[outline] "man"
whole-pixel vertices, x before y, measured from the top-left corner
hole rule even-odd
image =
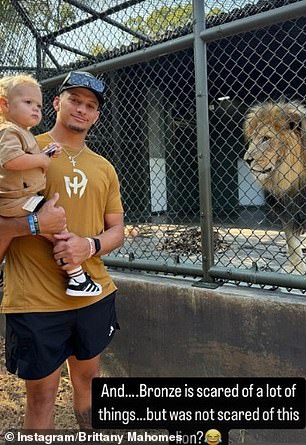
[[[54,405],[59,383],[62,365],[67,359],[69,372],[73,388],[73,398],[75,414],[81,429],[91,429],[91,380],[99,374],[100,354],[112,339],[117,326],[115,307],[115,297],[116,287],[100,260],[100,256],[108,253],[123,243],[123,215],[117,175],[113,167],[107,160],[91,151],[87,146],[85,140],[88,131],[99,117],[99,108],[103,102],[104,83],[87,72],[71,72],[65,79],[53,104],[57,114],[55,126],[49,132],[36,137],[41,148],[53,140],[61,145],[63,151],[60,157],[54,160],[48,171],[45,197],[48,198],[59,192],[59,205],[65,209],[68,231],[54,237],[58,240],[55,247],[43,237],[20,237],[13,240],[6,259],[6,284],[2,306],[2,311],[6,313],[6,345],[7,367],[10,372],[15,372],[26,381],[27,402],[24,423],[24,429],[53,429]],[[102,294],[92,297],[67,296],[65,292],[65,271],[80,263],[93,280],[102,286]]]

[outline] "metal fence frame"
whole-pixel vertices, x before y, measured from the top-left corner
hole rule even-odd
[[[255,268],[247,270],[215,266],[214,261],[213,236],[213,224],[211,194],[209,125],[207,58],[207,43],[248,31],[255,30],[284,21],[298,18],[306,14],[306,0],[300,1],[248,17],[205,29],[204,10],[204,0],[193,0],[193,32],[187,35],[119,56],[114,59],[107,60],[81,68],[94,74],[113,72],[121,68],[148,61],[172,53],[189,48],[194,48],[197,136],[197,140],[200,192],[200,217],[202,248],[202,267],[190,266],[179,264],[161,264],[151,261],[144,261],[131,258],[124,259],[108,256],[103,258],[104,263],[110,267],[196,277],[201,279],[199,285],[214,287],[225,281],[244,282],[250,284],[269,285],[306,290],[306,278],[302,276],[259,271]],[[66,75],[62,74],[40,81],[43,87],[49,89],[59,84]],[[39,64],[42,40],[24,16],[27,25],[36,39],[37,55],[37,69],[39,72]],[[12,0],[18,11],[18,1]]]

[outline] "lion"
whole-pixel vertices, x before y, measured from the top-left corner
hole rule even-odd
[[[246,117],[244,125],[244,134],[249,145],[243,159],[248,163],[251,171],[264,190],[274,198],[276,211],[279,215],[283,223],[287,246],[289,263],[292,271],[302,274],[306,274],[306,268],[303,256],[301,236],[306,230],[306,108],[297,102],[286,103],[281,101],[276,103],[266,102],[257,105],[250,109]]]

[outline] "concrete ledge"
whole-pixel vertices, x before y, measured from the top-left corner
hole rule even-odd
[[[118,319],[121,327],[110,346],[103,355],[103,367],[105,375],[116,376],[147,377],[261,377],[282,377],[306,377],[306,350],[304,346],[306,327],[306,298],[301,296],[232,286],[224,286],[214,290],[192,287],[193,281],[154,277],[139,273],[111,273],[119,289],[117,304]],[[246,445],[258,444],[263,445],[284,444],[301,445],[306,443],[306,430],[231,430],[228,443],[235,445],[242,443]]]
[[[120,273],[111,271],[112,275],[119,288],[117,304],[118,318],[121,328],[104,356],[105,371],[114,376],[231,376],[306,376],[306,350],[304,346],[306,327],[306,297],[277,292],[230,286],[223,286],[214,290],[196,287],[192,287],[193,281],[165,278],[138,273]]]

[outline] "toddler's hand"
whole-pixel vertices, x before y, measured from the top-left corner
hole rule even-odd
[[[57,143],[53,142],[49,144],[48,145],[43,151],[42,149],[42,153],[50,157],[55,158],[59,157],[62,151],[62,149],[60,145]]]
[[[56,149],[55,150],[53,154],[52,153],[52,158],[56,158],[60,156],[62,152],[62,148],[60,144],[56,143],[54,143],[53,142],[52,147]]]

